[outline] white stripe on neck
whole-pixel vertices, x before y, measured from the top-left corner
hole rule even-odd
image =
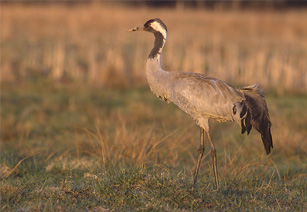
[[[159,32],[163,35],[164,40],[168,39],[167,38],[167,33],[165,29],[161,26],[161,24],[155,21],[153,22],[152,22],[150,26],[155,30]]]

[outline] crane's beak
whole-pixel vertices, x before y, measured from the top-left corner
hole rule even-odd
[[[145,29],[145,27],[143,26],[138,26],[140,27],[136,27],[132,29],[128,30],[128,32],[140,31],[144,31]]]

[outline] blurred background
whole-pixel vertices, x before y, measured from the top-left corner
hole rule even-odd
[[[235,85],[245,85],[253,83],[259,83],[267,89],[281,93],[307,93],[307,28],[306,1],[287,1],[137,1],[109,2],[73,1],[12,2],[8,1],[1,2],[1,82],[17,82],[31,80],[48,79],[56,81],[75,81],[103,87],[128,87],[146,84],[144,69],[148,53],[153,45],[152,35],[146,34],[130,34],[125,31],[130,28],[144,24],[148,19],[158,17],[162,19],[168,27],[169,32],[168,41],[162,59],[162,67],[167,70],[198,72],[217,77]]]

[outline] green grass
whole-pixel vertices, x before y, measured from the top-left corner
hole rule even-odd
[[[80,210],[97,211],[101,210],[130,211],[167,211],[216,210],[235,211],[239,210],[276,211],[303,211],[307,206],[307,165],[306,143],[307,99],[305,95],[296,96],[292,95],[279,96],[272,93],[266,95],[273,125],[274,149],[269,156],[265,155],[259,134],[253,130],[250,136],[240,135],[240,128],[233,123],[219,124],[211,123],[211,134],[217,149],[219,174],[221,186],[220,191],[214,191],[214,179],[209,147],[207,143],[197,184],[192,188],[192,176],[197,154],[199,131],[191,118],[172,105],[168,105],[155,97],[147,87],[124,89],[106,89],[73,82],[58,83],[43,80],[39,82],[1,83],[1,138],[0,173],[1,211],[48,211],[53,210],[76,211]]]

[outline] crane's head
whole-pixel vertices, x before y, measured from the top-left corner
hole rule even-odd
[[[129,32],[140,31],[145,31],[153,33],[153,34],[160,33],[163,35],[164,39],[166,39],[167,33],[167,28],[165,24],[158,18],[154,18],[156,19],[151,19],[146,22],[143,26],[136,27],[132,29],[128,30]]]

